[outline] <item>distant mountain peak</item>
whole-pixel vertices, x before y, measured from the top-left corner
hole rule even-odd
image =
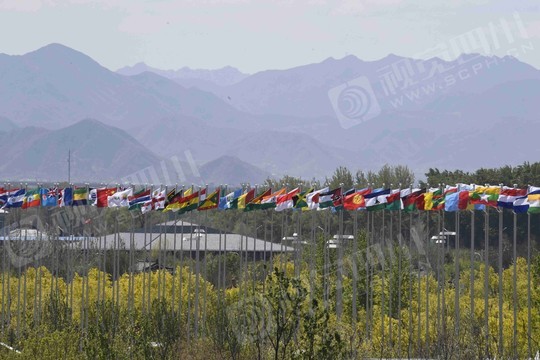
[[[143,62],[139,62],[132,66],[128,66],[118,69],[116,73],[127,76],[134,76],[139,75],[144,72],[149,72],[154,73],[163,77],[181,82],[181,80],[198,80],[208,82],[220,86],[227,86],[232,85],[242,80],[248,76],[248,74],[243,73],[238,69],[228,65],[218,69],[195,69],[185,66],[176,70],[165,70],[156,68],[149,66]]]
[[[238,158],[239,157],[228,155],[224,155],[207,163],[200,168],[201,175],[206,182],[216,184],[238,185],[243,182],[247,182],[253,184],[261,183],[270,176],[270,173],[266,172],[255,166]]]
[[[90,62],[96,63],[92,58],[85,54],[79,51],[59,43],[51,43],[40,48],[34,51],[28,53],[23,56],[38,58],[48,58],[53,57],[79,61],[83,59]]]

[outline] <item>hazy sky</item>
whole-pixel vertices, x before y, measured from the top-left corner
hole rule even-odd
[[[249,73],[267,69],[285,68],[321,61],[329,57],[339,58],[352,54],[364,60],[374,60],[392,53],[405,56],[427,57],[437,55],[435,49],[472,49],[476,52],[485,53],[491,51],[498,55],[512,54],[540,69],[540,0],[500,1],[476,0],[336,0],[260,1],[238,0],[179,0],[175,1],[129,0],[73,0],[67,1],[45,0],[0,0],[0,52],[10,54],[23,54],[52,42],[61,43],[85,53],[112,70],[142,61],[152,66],[165,69],[187,66],[194,68],[218,68],[229,64]]]

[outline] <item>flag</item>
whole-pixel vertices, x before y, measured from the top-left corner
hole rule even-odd
[[[108,198],[118,192],[116,188],[99,188],[101,189],[96,189],[96,200],[95,205],[98,207],[107,207],[108,205]]]
[[[180,213],[184,213],[197,209],[197,208],[199,204],[200,197],[205,197],[206,189],[202,189],[202,190],[196,192],[183,198],[179,209]]]
[[[17,189],[19,190],[15,190],[9,191],[9,194],[3,207],[8,208],[18,208],[22,207],[24,199],[25,199],[25,189]]]
[[[529,186],[527,190],[527,192],[529,195],[540,194],[540,187],[530,186]]]
[[[470,194],[468,190],[460,190],[458,194],[458,209],[460,210],[464,210],[468,209],[469,205],[470,198]]]
[[[70,205],[74,206],[87,205],[89,197],[91,199],[90,195],[87,188],[74,188],[76,189],[72,189],[72,202]],[[97,198],[97,190],[94,189],[94,194],[96,200]]]
[[[256,197],[245,206],[247,207],[243,210],[245,211],[249,211],[254,210],[258,208],[260,208],[262,200],[266,197],[270,195],[271,195],[271,189],[269,188],[261,194]]]
[[[391,192],[386,198],[386,203],[385,208],[388,210],[400,210],[401,208],[401,191],[398,189],[393,189],[395,190],[391,190]]]
[[[166,206],[178,196],[180,196],[182,192],[182,190],[181,190],[177,192],[176,189],[177,188],[174,188],[168,192],[166,196],[165,206]]]
[[[503,208],[512,209],[514,201],[519,197],[525,196],[527,193],[527,189],[512,188],[504,186],[501,190],[498,197],[497,206]]]
[[[382,210],[385,208],[386,204],[386,200],[387,196],[386,195],[382,195],[377,197],[365,198],[365,200],[366,210],[371,211],[375,211]]]
[[[141,208],[146,202],[151,201],[150,190],[151,189],[143,189],[129,197],[128,199],[129,203],[129,210],[136,210],[141,209]]]
[[[325,209],[325,208],[341,206],[343,205],[342,192],[342,191],[341,187],[340,187],[327,192],[321,193],[319,195],[319,209]]]
[[[387,201],[387,197],[390,193],[391,189],[377,189],[368,194],[364,196],[366,204],[366,210],[371,211],[383,210],[386,206]]]
[[[23,197],[23,202],[21,206],[24,210],[25,209],[33,207],[37,207],[41,204],[41,200],[40,189],[34,189],[26,192],[24,199]]]
[[[218,207],[219,201],[220,190],[218,187],[215,191],[208,195],[208,197],[201,203],[197,209],[198,211],[202,211],[219,208]]]
[[[522,196],[524,197],[519,197],[514,201],[513,206],[513,211],[516,213],[524,213],[528,212],[529,208],[528,196]]]
[[[237,205],[237,209],[242,210],[244,210],[246,208],[246,204],[247,204],[253,200],[254,198],[255,193],[255,189],[253,188],[244,194],[239,197],[238,198]]]
[[[533,214],[539,214],[540,212],[540,192],[538,193],[529,194],[528,197],[529,206],[528,213]]]
[[[56,188],[49,189],[45,188],[41,188],[43,189],[40,189],[41,202],[41,206],[46,207],[50,207],[57,206],[57,197],[58,189]]]
[[[491,207],[497,207],[498,205],[498,201],[499,195],[496,193],[486,193],[480,194],[475,190],[470,194],[471,202],[471,203],[475,205],[475,209],[477,209],[476,205],[483,205]]]
[[[133,188],[127,188],[129,189],[121,190],[117,191],[111,195],[107,197],[107,206],[111,208],[116,207],[128,207],[129,205],[129,197],[133,197]]]
[[[145,214],[153,210],[153,204],[151,200],[144,202],[140,207],[141,213],[144,214]]]
[[[278,197],[282,196],[282,195],[286,194],[286,188],[283,188],[269,195],[262,198],[260,205],[258,208],[262,210],[266,209],[275,208]]]
[[[352,210],[350,211],[358,210],[364,208],[366,208],[366,202],[364,196],[370,193],[370,189],[368,188],[365,189],[359,190],[345,196],[344,199],[343,205],[345,210]]]
[[[0,191],[0,206],[4,206],[7,202],[8,198],[12,196],[17,193],[21,189],[16,189],[6,190],[2,188]]]
[[[97,204],[97,193],[98,189],[94,188],[89,188],[88,191],[87,196],[87,200],[92,206],[96,206]]]
[[[275,211],[284,211],[282,210],[293,208],[294,205],[293,198],[296,195],[300,192],[300,188],[296,188],[287,193],[288,194],[278,196],[276,200],[276,204]]]
[[[166,212],[171,211],[175,211],[175,212],[179,210],[182,204],[183,199],[188,196],[192,194],[192,188],[188,188],[186,191],[181,190],[177,193],[171,198],[170,198],[169,202],[163,211]]]
[[[498,186],[475,186],[473,190],[473,191],[484,194],[493,195],[499,195],[501,191],[501,188]]]
[[[165,189],[158,188],[153,191],[150,195],[150,200],[145,201],[141,207],[141,213],[144,214],[150,211],[155,210],[161,210],[165,211],[165,205],[166,199],[168,195]]]
[[[58,205],[61,207],[68,206],[72,206],[73,200],[73,189],[71,188],[64,188],[59,192],[58,201]]]
[[[406,212],[410,212],[414,211],[418,209],[417,204],[420,203],[420,199],[422,199],[422,210],[423,208],[423,200],[425,196],[426,189],[413,189],[407,194],[408,193],[403,193],[403,189],[402,192],[402,209]]]
[[[267,190],[267,191],[258,197],[253,200],[252,202],[247,205],[245,211],[258,210],[263,210],[277,207],[276,206],[276,198],[286,193],[286,189],[283,188],[271,194],[271,189]]]
[[[320,198],[320,194],[323,193],[330,191],[329,190],[328,186],[324,188],[316,191],[310,192],[312,193],[307,194],[306,198],[307,208],[304,210],[318,210],[319,208]]]
[[[459,209],[458,205],[459,197],[459,193],[455,192],[450,192],[452,193],[448,193],[445,197],[445,211],[452,212],[456,211]]]
[[[308,207],[307,199],[307,195],[315,191],[312,187],[308,190],[297,194],[298,195],[293,196],[293,208],[296,209],[307,209]]]
[[[242,193],[243,189],[238,189],[234,191],[226,195],[227,196],[220,197],[218,208],[222,210],[229,209],[230,209],[230,205],[232,201],[242,195]]]
[[[151,198],[152,206],[153,211],[154,210],[164,210],[165,208],[166,199],[167,199],[166,189],[157,189],[152,192]]]

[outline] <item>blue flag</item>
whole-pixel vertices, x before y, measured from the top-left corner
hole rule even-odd
[[[46,207],[56,206],[57,204],[57,190],[56,188],[52,189],[42,188],[40,189],[41,205],[41,206]]]
[[[446,195],[445,200],[445,211],[450,212],[458,211],[459,207],[458,206],[459,198],[459,194],[458,192]]]

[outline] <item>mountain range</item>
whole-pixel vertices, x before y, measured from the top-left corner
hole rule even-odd
[[[340,165],[363,170],[377,169],[385,163],[408,165],[419,177],[430,167],[470,170],[484,166],[514,165],[538,159],[540,147],[535,135],[540,129],[539,111],[540,71],[512,57],[488,57],[469,53],[449,62],[438,59],[417,60],[391,55],[379,60],[367,62],[351,56],[284,70],[269,70],[249,75],[231,67],[215,70],[161,70],[139,64],[112,72],[84,54],[59,44],[52,44],[21,56],[0,55],[0,148],[6,160],[0,167],[0,179],[52,179],[65,178],[49,168],[64,168],[68,149],[73,151],[72,172],[74,179],[109,181],[149,167],[175,169],[172,159],[182,158],[187,169],[200,169],[182,177],[176,169],[162,181],[202,181],[219,184],[262,181],[266,176],[292,175],[307,178],[323,178]],[[367,102],[356,104],[332,91],[343,88],[368,93],[368,118],[354,118],[352,128],[339,120],[356,105],[363,112]]]

